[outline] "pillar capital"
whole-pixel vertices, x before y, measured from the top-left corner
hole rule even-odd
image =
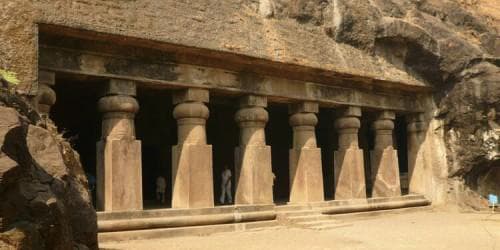
[[[176,105],[173,111],[173,117],[177,120],[178,128],[178,145],[186,144],[201,145],[206,145],[206,136],[205,125],[209,115],[209,109],[204,103],[209,101],[209,94],[208,90],[204,89],[189,88],[175,93],[173,97],[173,103]]]
[[[133,96],[135,97],[137,93],[136,87],[136,83],[134,81],[118,79],[110,79],[108,83],[104,86],[103,93],[103,95],[118,95]]]
[[[267,107],[267,97],[263,96],[253,95],[248,95],[241,97],[239,103],[240,107],[260,107],[264,108]]]
[[[358,117],[358,118],[362,116],[362,111],[360,107],[354,106],[350,106],[339,109],[337,112],[340,117]]]
[[[358,107],[351,106],[337,111],[340,117],[335,120],[334,126],[338,129],[339,137],[339,149],[352,148],[358,148],[358,131],[361,126],[360,118],[361,116],[361,109]]]
[[[103,114],[102,127],[102,140],[110,139],[114,139],[118,140],[123,139],[135,139],[135,120],[134,122],[135,115],[139,110],[139,105],[137,101],[133,96],[136,92],[136,87],[134,82],[111,79],[104,87],[105,91],[103,93],[104,96],[99,99],[98,104],[98,110]]]
[[[302,113],[318,113],[319,111],[319,107],[318,103],[314,102],[304,101],[306,102],[294,103],[289,105],[289,114]]]
[[[384,110],[384,111],[379,112],[376,117],[377,120],[395,120],[396,117],[395,112],[391,111]]]
[[[173,98],[173,104],[175,105],[180,103],[191,102],[195,102],[208,103],[209,101],[209,91],[208,89],[196,88],[189,88],[181,90],[180,90],[174,93]]]

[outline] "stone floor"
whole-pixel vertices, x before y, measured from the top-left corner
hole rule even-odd
[[[100,244],[102,249],[145,249],[149,250],[164,249],[281,249],[285,250],[304,249],[455,249],[472,249],[476,250],[485,249],[500,249],[500,213],[461,213],[445,211],[418,211],[409,213],[397,214],[386,214],[368,217],[355,217],[343,218],[332,221],[332,226],[325,230],[317,230],[284,226],[256,231],[214,234],[210,236],[192,237],[184,237],[163,239]]]

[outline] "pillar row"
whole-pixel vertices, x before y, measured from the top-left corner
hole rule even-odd
[[[408,171],[409,193],[424,194],[425,192],[425,174],[423,154],[421,150],[421,144],[423,143],[424,137],[425,125],[424,118],[422,114],[415,114],[408,117],[407,129],[408,139]]]
[[[47,71],[39,71],[38,76],[38,89],[37,94],[35,98],[35,105],[39,113],[43,116],[48,117],[50,113],[51,107],[55,104],[56,100],[56,93],[52,88],[55,84],[55,73]]]
[[[397,152],[393,147],[393,136],[395,113],[391,111],[384,111],[379,113],[375,122],[373,123],[372,128],[375,133],[375,143],[374,148],[371,152],[371,168],[373,186],[372,193],[372,197],[392,197],[401,195],[399,169]]]
[[[293,129],[293,148],[289,151],[290,173],[290,203],[297,203],[318,202],[324,200],[321,154],[321,150],[317,147],[315,127],[318,122],[316,115],[318,112],[318,104],[311,102],[303,102],[301,103],[290,105],[290,115],[289,122]]]
[[[339,117],[335,122],[335,127],[338,132],[338,150],[334,152],[334,181],[335,189],[334,194],[336,200],[357,199],[366,198],[366,186],[364,168],[363,151],[359,148],[358,139],[358,132],[361,126],[360,120],[361,114],[361,108],[352,106],[344,109],[339,112]]]
[[[268,113],[265,108],[267,105],[267,97],[250,95],[240,98],[240,107],[235,115],[235,119],[240,129],[239,145],[235,150],[235,169],[236,179],[235,204],[269,204],[273,203],[273,178],[271,160],[271,147],[266,145],[265,134],[265,127],[268,120]]]
[[[209,108],[204,104],[209,102],[209,91],[205,89],[190,88],[175,93],[173,97],[174,108],[173,115],[177,122],[178,143],[172,149],[172,208],[193,208],[214,207],[213,183],[212,160],[212,145],[207,145],[206,134],[206,121],[209,116]]]
[[[139,109],[139,105],[135,98],[136,92],[136,86],[134,82],[130,81],[125,81],[112,79],[106,86],[103,97],[98,100],[98,108],[102,115],[102,134],[101,139],[97,144],[97,188],[98,208],[105,211],[134,210],[138,210],[142,209],[142,204],[141,149],[141,142],[135,138],[135,133],[134,118]]]

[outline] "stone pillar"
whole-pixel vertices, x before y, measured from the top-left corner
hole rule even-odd
[[[317,103],[307,102],[303,102],[298,104],[294,104],[290,106],[290,115],[289,122],[293,129],[293,148],[289,151],[290,173],[290,203],[297,203],[318,202],[324,200],[323,181],[321,155],[321,151],[317,146],[316,140],[315,127],[318,121],[316,114],[319,108]]]
[[[366,198],[366,187],[364,169],[363,151],[358,147],[358,132],[361,126],[360,120],[361,114],[361,108],[352,106],[342,110],[340,113],[340,117],[335,121],[335,128],[338,129],[338,139],[339,141],[338,150],[334,152],[334,173],[335,199],[338,200],[357,199]]]
[[[190,88],[174,93],[173,100],[175,107],[172,114],[177,121],[178,144],[172,147],[172,208],[201,208],[214,206],[213,180],[212,159],[212,146],[207,144],[205,124],[209,116],[209,108],[203,103],[208,103],[209,99],[209,91],[205,89]]]
[[[134,118],[139,109],[138,103],[134,97],[136,94],[136,87],[135,82],[122,80],[111,79],[107,85],[103,96],[98,103],[98,109],[103,114],[102,119],[102,135],[101,140],[97,144],[97,188],[98,208],[105,211],[136,210],[141,210],[143,206],[142,194],[141,149],[141,142],[135,138],[135,131]]]
[[[371,152],[371,161],[373,189],[372,190],[372,197],[392,197],[401,195],[400,180],[397,152],[393,147],[393,134],[395,113],[391,111],[382,111],[378,116],[372,127],[375,133],[375,143],[374,148]]]
[[[240,101],[240,108],[236,114],[235,119],[240,128],[240,135],[239,146],[235,150],[235,165],[236,183],[235,204],[273,204],[273,177],[271,161],[271,147],[266,145],[265,136],[265,127],[268,120],[268,113],[265,109],[267,106],[267,97],[249,95],[244,97]]]
[[[55,73],[46,71],[39,71],[38,76],[38,90],[37,94],[35,98],[35,105],[38,111],[41,115],[45,117],[49,117],[51,107],[55,104],[56,100],[56,93],[51,87],[55,85]]]
[[[408,139],[408,173],[409,193],[424,194],[425,192],[425,171],[424,166],[425,166],[423,157],[422,152],[420,149],[423,142],[424,136],[425,126],[424,119],[422,114],[415,114],[408,117],[407,129]]]

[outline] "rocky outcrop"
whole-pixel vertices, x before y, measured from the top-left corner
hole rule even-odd
[[[87,187],[87,181],[80,163],[78,154],[71,148],[70,144],[57,135],[49,120],[44,120],[21,98],[5,90],[0,88],[0,233],[0,249],[97,249],[97,232],[96,213],[91,204],[89,193]]]

